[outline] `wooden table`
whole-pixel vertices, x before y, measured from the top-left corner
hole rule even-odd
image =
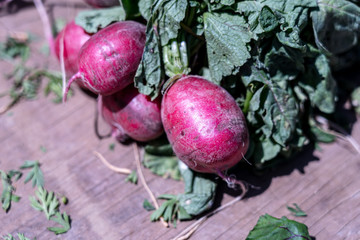
[[[5,170],[17,169],[26,160],[39,160],[44,174],[46,188],[68,197],[70,203],[60,208],[71,216],[72,228],[68,233],[57,236],[47,230],[52,224],[46,220],[44,214],[33,209],[28,198],[34,194],[35,189],[29,184],[23,184],[23,180],[16,183],[16,194],[22,197],[19,203],[13,203],[9,212],[0,211],[0,235],[21,232],[30,238],[49,239],[171,239],[194,221],[180,222],[176,228],[165,228],[158,222],[149,222],[150,213],[144,210],[142,206],[144,199],[150,199],[141,184],[135,185],[124,182],[126,176],[114,173],[105,167],[93,153],[94,150],[101,152],[112,164],[132,169],[136,168],[132,147],[116,143],[113,152],[108,147],[116,142],[112,139],[99,140],[94,133],[94,123],[96,100],[75,87],[75,96],[69,99],[67,103],[57,105],[51,102],[51,97],[45,97],[42,93],[35,101],[23,101],[16,105],[7,113],[0,116],[0,169]],[[360,239],[360,157],[348,143],[341,139],[331,145],[321,145],[322,151],[307,149],[292,161],[261,177],[250,176],[251,180],[261,187],[260,191],[250,192],[247,198],[211,217],[193,234],[192,239],[244,239],[256,223],[260,215],[267,213],[277,217],[286,216],[309,225],[310,234],[319,240],[326,239]],[[2,42],[9,30],[30,32],[40,37],[33,44],[30,63],[39,66],[48,63],[51,69],[60,70],[60,66],[53,57],[46,57],[37,50],[45,43],[40,19],[34,7],[22,9],[17,13],[0,17],[1,30],[0,35]],[[167,193],[175,194],[183,192],[183,183],[154,176],[149,170],[144,170],[145,178],[155,195]],[[79,1],[57,4],[54,0],[45,2],[52,9],[51,13],[54,18],[62,17],[68,20],[73,18],[79,10],[87,7]],[[1,92],[9,88],[11,83],[4,78],[3,74],[9,72],[11,65],[1,61],[0,70],[0,86]],[[296,202],[309,216],[303,218],[296,218],[287,210],[286,206]],[[226,189],[219,194],[218,203],[222,205],[234,199],[234,194]],[[352,136],[360,142],[360,124],[356,123],[353,128]],[[100,131],[106,133],[110,130],[100,122]],[[0,106],[6,104],[9,99],[0,97]]]

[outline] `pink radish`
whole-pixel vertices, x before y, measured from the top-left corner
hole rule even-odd
[[[153,101],[147,96],[139,93],[137,89],[131,85],[114,94],[107,96],[100,96],[99,104],[101,108],[100,111],[104,119],[112,128],[112,135],[120,141],[124,141],[128,136],[137,141],[147,141],[152,140],[158,137],[163,133],[163,129],[161,120],[160,109],[161,100],[159,97]]]
[[[101,30],[92,36],[82,47],[79,54],[79,70],[68,82],[64,96],[64,102],[66,99],[66,95],[73,81],[80,81],[84,86],[94,93],[104,95],[110,95],[124,88],[133,82],[133,79],[141,59],[145,43],[145,31],[146,27],[142,24],[132,21],[124,21],[112,24]]]
[[[71,76],[78,72],[78,55],[83,44],[90,38],[90,34],[86,33],[80,26],[76,25],[74,21],[69,22],[64,28],[57,36],[55,40],[55,52],[58,59],[60,60],[61,48],[61,44],[63,44],[63,54],[65,66],[65,70],[67,75]]]
[[[186,76],[184,75],[169,87],[163,96],[161,113],[163,125],[168,138],[177,157],[193,170],[200,172],[211,173],[215,173],[227,180],[233,180],[224,176],[223,172],[238,163],[244,156],[248,148],[249,142],[249,135],[244,115],[231,95],[221,87],[199,76]]]

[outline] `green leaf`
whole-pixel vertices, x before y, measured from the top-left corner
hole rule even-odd
[[[238,15],[233,15],[226,13],[204,13],[204,20],[205,34],[209,67],[213,81],[219,84],[223,77],[235,74],[239,72],[239,68],[251,57],[248,44],[254,36],[249,30],[249,27],[243,17]]]
[[[330,113],[334,112],[335,108],[335,99],[336,83],[332,76],[331,69],[328,63],[327,59],[324,54],[319,54],[316,58],[312,59],[307,66],[307,70],[304,74],[301,81],[298,85],[303,88],[305,92],[307,92],[312,104],[319,108],[319,110],[325,113]]]
[[[142,16],[145,20],[149,21],[150,18],[152,13],[152,7],[155,1],[156,0],[139,0],[138,5],[139,6],[139,10]]]
[[[200,214],[212,207],[215,195],[217,185],[215,181],[207,176],[207,175],[195,172],[190,169],[183,163],[179,162],[181,173],[184,179],[185,187],[185,193],[178,195],[179,203],[189,215],[193,215],[195,216]]]
[[[0,174],[2,185],[2,192],[0,200],[1,200],[3,210],[7,213],[10,210],[11,206],[11,202],[17,202],[21,199],[19,198],[21,197],[14,195],[15,189],[12,184],[13,182],[12,178],[15,177],[16,181],[19,177],[19,172],[14,170],[13,170],[8,173],[4,172],[5,171],[0,170]]]
[[[358,44],[360,27],[360,7],[355,4],[345,0],[318,0],[318,11],[312,12],[312,17],[315,39],[318,47],[323,50],[335,54],[343,53],[349,50]]]
[[[180,23],[185,17],[187,6],[187,0],[170,0],[166,1],[161,1],[163,2],[158,9],[160,11],[158,20],[161,45],[163,46],[167,45],[170,40],[177,38],[180,27]]]
[[[295,202],[293,205],[294,207],[287,206],[287,209],[291,212],[292,212],[293,215],[299,217],[306,217],[307,215]]]
[[[289,219],[285,217],[279,219],[266,214],[261,216],[255,226],[250,232],[246,239],[247,240],[256,240],[279,239],[299,239],[311,240],[308,230],[307,226],[303,224]]]
[[[309,121],[310,129],[312,136],[313,137],[315,142],[319,142],[330,143],[335,141],[336,140],[336,136],[330,133],[323,129],[319,126],[318,125],[314,119],[310,119]]]
[[[54,193],[53,192],[49,192],[45,189],[42,187],[38,187],[37,191],[35,192],[36,196],[37,197],[30,197],[31,205],[35,210],[41,211],[45,213],[46,217],[48,220],[58,212],[59,202]]]
[[[160,39],[159,39],[156,16],[154,14],[150,19],[147,24],[146,35],[146,41],[144,50],[141,61],[137,70],[134,81],[135,81],[135,87],[143,94],[151,96],[152,100],[158,96],[163,75],[163,72],[161,60]]]
[[[278,28],[279,23],[277,18],[273,11],[272,11],[270,7],[266,6],[265,6],[260,10],[259,21],[260,25],[265,32],[269,32],[273,31],[277,26]]]
[[[32,186],[35,187],[35,186],[39,187],[43,187],[44,185],[44,179],[43,174],[40,168],[40,163],[37,161],[25,161],[25,162],[21,167],[20,165],[20,169],[31,169],[24,181],[26,183],[30,181],[31,180],[32,182]]]
[[[68,216],[65,211],[62,215],[60,212],[56,212],[55,216],[53,216],[50,220],[55,222],[61,225],[61,227],[49,227],[48,230],[55,233],[57,235],[65,233],[69,231],[71,227],[71,220],[69,216]]]
[[[137,173],[134,169],[127,177],[125,180],[125,182],[129,182],[132,183],[137,184],[138,178]]]
[[[254,159],[256,164],[261,164],[265,163],[265,162],[273,159],[279,154],[281,150],[281,146],[278,144],[274,143],[271,139],[267,138],[262,141],[258,142],[255,147],[255,152]]]
[[[178,158],[175,156],[162,156],[154,155],[150,154],[146,151],[144,155],[144,159],[143,164],[146,168],[150,169],[150,171],[157,175],[167,178],[169,177],[176,180],[180,180],[181,178],[180,172],[178,166]]]
[[[156,209],[146,198],[143,203],[143,208],[148,211],[152,211]]]
[[[358,88],[355,88],[351,94],[351,102],[353,107],[354,107],[357,114],[360,114],[360,87],[356,87]]]
[[[79,12],[75,19],[75,23],[83,28],[86,32],[91,33],[95,33],[99,30],[111,24],[111,23],[125,20],[126,16],[125,11],[123,7],[114,7],[110,8],[89,10]]]

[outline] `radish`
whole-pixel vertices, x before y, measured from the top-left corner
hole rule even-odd
[[[169,140],[177,157],[193,170],[206,173],[215,173],[229,182],[238,183],[234,179],[224,176],[224,171],[230,168],[240,161],[244,156],[248,148],[249,142],[249,135],[244,115],[231,95],[221,87],[199,76],[184,75],[165,91],[162,101],[161,115],[164,129]]]
[[[163,132],[160,111],[161,100],[159,97],[153,101],[147,96],[139,93],[137,89],[132,84],[124,89],[114,94],[107,96],[99,96],[99,103],[100,111],[104,119],[112,128],[112,135],[120,141],[125,141],[128,136],[135,140],[144,142],[147,141],[152,140],[160,136]]]
[[[86,33],[80,26],[76,25],[74,21],[69,22],[64,28],[57,36],[55,40],[55,52],[58,59],[60,61],[61,48],[62,40],[63,42],[63,54],[66,74],[71,76],[78,72],[78,55],[83,44],[90,38],[90,34]]]
[[[79,54],[79,70],[68,82],[64,95],[64,101],[66,100],[66,96],[72,82],[79,81],[87,88],[94,93],[104,95],[110,95],[126,87],[132,82],[141,59],[145,43],[145,31],[146,27],[142,24],[132,21],[124,21],[112,24],[99,31],[90,38],[82,47]]]
[[[106,8],[116,6],[120,4],[119,0],[85,0],[85,2],[93,7],[98,8]]]

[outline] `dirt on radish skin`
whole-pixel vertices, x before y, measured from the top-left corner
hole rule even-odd
[[[196,76],[183,76],[174,83],[165,93],[162,100],[162,104],[161,115],[164,129],[177,157],[192,169],[199,172],[214,173],[219,173],[232,167],[242,159],[248,149],[249,141],[249,135],[245,118],[242,112],[231,95],[221,87],[203,78]]]
[[[60,51],[63,38],[63,53],[66,75],[71,76],[78,72],[78,56],[81,48],[85,42],[89,39],[91,35],[85,32],[80,26],[76,25],[74,21],[70,21],[64,28],[56,37],[55,42],[55,52],[58,59],[60,62]]]
[[[125,21],[112,24],[101,30],[92,36],[82,47],[79,54],[79,70],[68,82],[64,96],[64,100],[73,81],[80,81],[89,90],[97,94],[106,95],[112,94],[124,88],[133,82],[133,79],[141,59],[145,43],[145,25],[132,21]]]
[[[126,140],[128,136],[137,141],[147,141],[152,140],[160,136],[163,132],[160,112],[161,100],[159,97],[153,101],[147,96],[139,93],[137,89],[132,84],[121,91],[108,96],[100,96],[99,99],[100,111],[104,119],[112,128],[112,135],[120,141]]]

